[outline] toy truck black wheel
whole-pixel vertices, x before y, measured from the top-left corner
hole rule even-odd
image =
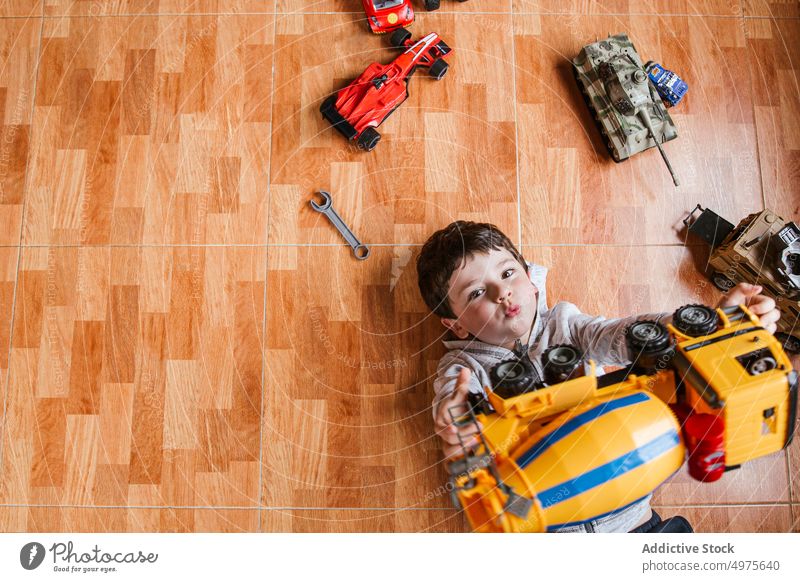
[[[425,2],[424,2],[426,10],[430,11],[434,11],[439,9],[440,7],[440,0],[425,0]]]
[[[674,355],[674,342],[665,326],[657,322],[644,320],[633,323],[625,331],[628,355],[634,366],[643,370],[649,374],[666,368]]]
[[[717,329],[719,321],[716,311],[707,306],[696,304],[689,304],[681,307],[674,312],[672,323],[679,331],[691,337],[697,337],[711,334]]]
[[[784,350],[791,353],[796,354],[800,354],[800,338],[790,335],[784,332],[776,332],[775,336],[782,345]]]
[[[540,387],[538,374],[530,361],[526,358],[518,359],[514,358],[501,362],[490,370],[490,377],[493,392],[502,398],[508,398],[520,395]]]
[[[441,59],[434,60],[429,69],[429,75],[436,80],[440,80],[444,77],[448,70],[449,66],[447,62]]]
[[[578,372],[583,362],[583,355],[581,351],[572,345],[566,344],[558,344],[550,347],[543,353],[541,358],[545,383],[549,385],[559,384],[570,379]]]
[[[357,146],[361,149],[368,152],[375,148],[381,137],[379,133],[373,127],[367,127],[357,139]]]
[[[719,289],[724,292],[728,291],[735,286],[735,282],[728,277],[722,273],[718,272],[714,272],[711,277],[712,283]]]
[[[412,38],[412,34],[407,30],[403,28],[399,28],[392,33],[389,40],[392,47],[398,49],[405,49],[405,42],[411,38]]]

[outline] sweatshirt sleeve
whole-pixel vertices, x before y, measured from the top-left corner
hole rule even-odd
[[[644,314],[622,318],[614,318],[610,319],[600,316],[592,316],[581,313],[575,306],[570,304],[572,309],[569,309],[566,323],[572,342],[583,351],[586,357],[594,360],[599,366],[612,365],[624,365],[629,363],[625,338],[625,329],[636,321],[645,320],[651,320],[667,325],[671,320],[671,315],[667,313],[658,313]]]
[[[471,370],[470,385],[470,393],[484,394],[483,385],[488,384],[488,377],[483,367],[473,358],[462,352],[451,352],[442,357],[438,365],[436,378],[434,382],[434,397],[432,405],[432,412],[435,420],[441,401],[447,398],[454,392],[458,376],[461,370],[465,368]]]

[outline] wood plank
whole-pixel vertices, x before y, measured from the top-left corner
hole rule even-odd
[[[10,343],[12,330],[11,326],[14,296],[17,276],[17,265],[19,254],[19,249],[14,247],[0,247],[0,395],[4,400],[8,388],[7,384],[8,376]],[[2,437],[4,425],[4,413],[0,411],[0,438]]]
[[[31,117],[34,95],[35,75],[42,20],[37,18],[21,19],[0,19],[0,36],[4,39],[5,47],[0,56],[0,226],[0,245],[19,244],[22,219],[27,162],[30,147]],[[31,16],[41,14],[41,0],[34,2],[16,1],[0,4],[0,16]]]
[[[424,316],[425,309],[416,289],[416,273],[411,259],[403,267],[393,266],[393,249],[375,246],[368,261],[358,262],[342,247],[297,247],[298,269],[292,270],[270,256],[265,384],[262,504],[272,507],[450,507],[447,495],[433,494],[446,478],[430,413],[429,371],[440,355],[438,322]]]
[[[630,14],[669,15],[736,16],[741,15],[741,8],[739,0],[567,0],[512,0],[515,12],[538,12],[550,14],[557,13],[582,14],[605,14],[626,15]],[[753,0],[760,3],[764,0]]]
[[[189,14],[212,13],[273,13],[275,0],[116,0],[47,0],[44,13],[48,16],[91,16],[95,17],[115,15],[144,14]]]
[[[722,294],[701,273],[708,252],[704,247],[610,246],[523,246],[521,250],[526,260],[547,267],[547,296],[550,306],[559,301],[567,301],[576,305],[584,313],[609,317],[619,317],[642,313],[670,312],[687,303],[702,303],[715,306]]]
[[[392,533],[396,532],[411,533],[456,533],[465,531],[465,521],[462,514],[454,510],[276,510],[262,510],[262,531],[267,532],[308,533],[313,532],[336,533]]]
[[[794,0],[742,0],[743,14],[746,16],[756,16],[776,18],[795,18],[800,17],[800,5]]]
[[[0,487],[0,504],[30,504],[87,506],[108,504],[121,506],[141,504],[142,487],[150,487],[149,505],[254,507],[258,504],[259,450],[266,249],[249,247],[162,247],[154,249],[106,248],[92,250],[107,256],[95,264],[106,264],[110,269],[78,273],[79,249],[61,247],[48,249],[24,248],[15,317],[19,323],[12,341]],[[157,284],[169,289],[191,264],[195,253],[197,261],[214,267],[192,279],[201,299],[182,314],[192,325],[177,320],[168,303],[140,301],[149,272],[162,272],[160,265],[166,263],[166,279]],[[170,328],[190,331],[195,338],[192,351],[171,349]],[[60,309],[56,330],[68,330],[71,335],[48,339],[47,309]],[[166,517],[169,529],[192,521],[192,509]],[[85,295],[68,292],[77,283],[98,291]],[[94,299],[107,309],[89,305],[85,314],[79,307]],[[168,311],[143,311],[144,306],[162,307]],[[159,267],[145,269],[145,260],[153,260]],[[111,283],[97,284],[98,277]],[[101,320],[83,319],[88,314]]]
[[[786,505],[762,506],[734,505],[736,506],[702,507],[685,506],[681,507],[667,507],[653,506],[663,519],[677,515],[682,515],[688,520],[696,533],[785,533],[793,531],[794,526],[791,506]]]
[[[5,0],[0,6],[0,17],[25,16],[30,18],[42,15],[42,6],[43,0]]]
[[[24,230],[26,244],[252,244],[265,243],[267,218],[267,170],[269,166],[273,16],[220,14],[199,16],[78,17],[48,19],[41,58],[31,142],[30,183]],[[83,9],[124,8],[122,3],[92,3],[77,3],[78,13]],[[131,2],[133,12],[154,8]],[[197,9],[199,2],[185,3]]]
[[[193,509],[178,517],[175,510],[143,507],[123,507],[119,508],[99,507],[81,508],[52,506],[48,507],[0,507],[0,531],[5,532],[126,533],[184,533],[188,532],[239,533],[257,532],[258,528],[258,509]]]
[[[800,20],[794,19],[748,19],[745,24],[755,107],[755,123],[758,137],[759,155],[763,187],[763,193],[766,206],[785,216],[797,217],[800,211],[800,141],[797,137],[800,126],[800,102],[797,79],[800,56],[800,50],[795,39],[800,35]]]

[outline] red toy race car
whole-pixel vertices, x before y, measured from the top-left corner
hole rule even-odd
[[[362,0],[363,7],[367,15],[367,19],[371,30],[375,33],[385,33],[410,25],[414,19],[414,13],[411,4],[411,0]]]
[[[408,98],[407,82],[417,67],[427,67],[429,75],[437,80],[443,78],[450,65],[442,58],[453,50],[445,44],[436,33],[431,33],[416,42],[412,41],[410,31],[399,29],[391,34],[390,41],[394,47],[406,50],[390,64],[372,63],[357,79],[336,93],[325,99],[320,108],[323,117],[349,140],[355,140],[360,149],[371,151],[381,138],[376,128],[398,107]]]

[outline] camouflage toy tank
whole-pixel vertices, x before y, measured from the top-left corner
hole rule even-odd
[[[748,216],[735,226],[709,209],[704,209],[699,205],[683,220],[689,232],[698,236],[711,245],[712,251],[709,259],[712,283],[724,292],[739,282],[762,285],[763,293],[774,299],[781,314],[777,327],[776,337],[782,342],[786,351],[800,354],[800,228],[793,222],[785,220],[776,213],[768,209]]]
[[[620,162],[640,152],[657,146],[676,186],[680,184],[660,144],[677,138],[677,130],[654,86],[650,82],[641,60],[627,34],[618,34],[596,43],[585,46],[573,61],[574,70],[579,84],[607,142],[611,154],[615,161]]]

